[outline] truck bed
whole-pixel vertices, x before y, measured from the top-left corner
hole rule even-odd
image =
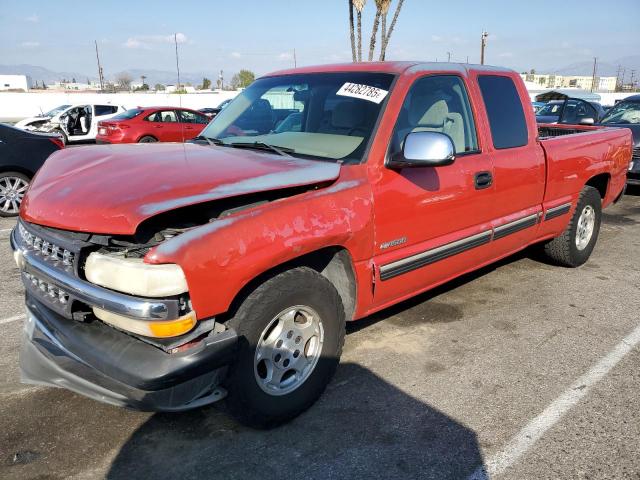
[[[540,124],[539,128],[540,143],[545,153],[547,172],[547,188],[545,194],[545,201],[563,198],[568,198],[581,190],[585,180],[578,172],[586,172],[592,177],[601,174],[607,177],[604,183],[606,187],[606,196],[603,202],[603,207],[618,197],[624,186],[631,153],[632,137],[629,129],[594,126],[554,125]]]

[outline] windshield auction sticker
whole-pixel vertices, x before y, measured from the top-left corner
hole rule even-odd
[[[367,85],[352,83],[346,83],[335,93],[340,96],[344,96],[366,100],[373,102],[378,104],[382,102],[388,93],[388,91]]]

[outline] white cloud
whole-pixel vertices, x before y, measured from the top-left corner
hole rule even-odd
[[[434,42],[442,42],[444,40],[443,37],[436,35],[431,35],[431,40]]]
[[[499,53],[498,56],[500,58],[511,58],[515,55],[511,52],[502,52],[504,53]]]
[[[242,58],[242,54],[238,52],[235,51],[230,53],[230,57],[233,58],[237,59]]]
[[[293,60],[293,56],[292,53],[288,52],[282,52],[284,53],[280,53],[277,57],[277,60],[282,61],[289,61]]]
[[[25,41],[20,44],[21,47],[26,48],[36,48],[40,46],[40,43],[35,41]]]
[[[179,32],[175,34],[165,35],[140,35],[128,38],[127,41],[122,45],[126,48],[137,49],[151,49],[153,45],[162,44],[174,43],[174,41],[180,44],[188,43],[188,37],[184,34]]]
[[[38,23],[39,21],[39,16],[35,14],[34,14],[25,18],[25,21],[32,23]]]

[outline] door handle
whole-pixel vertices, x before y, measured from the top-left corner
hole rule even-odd
[[[492,173],[484,171],[486,172],[477,172],[474,177],[475,189],[479,190],[487,188],[492,185]]]

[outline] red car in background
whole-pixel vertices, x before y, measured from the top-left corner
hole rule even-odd
[[[170,107],[140,107],[128,110],[106,121],[99,122],[96,143],[135,143],[166,142],[182,142],[196,137],[210,121],[206,115],[190,109]]]

